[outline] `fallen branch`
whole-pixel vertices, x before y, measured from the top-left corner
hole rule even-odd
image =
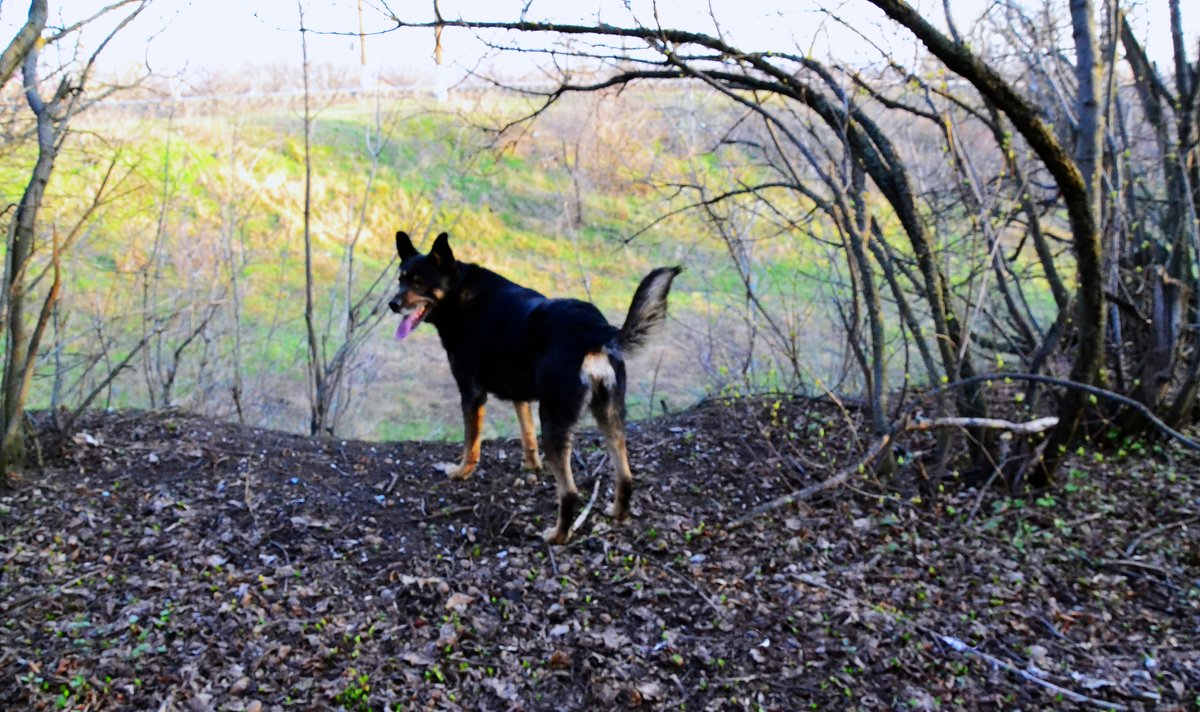
[[[1124,553],[1126,558],[1132,557],[1138,546],[1147,539],[1155,535],[1175,527],[1186,526],[1200,519],[1200,516],[1191,516],[1179,521],[1173,522],[1159,526],[1142,533],[1133,540],[1127,547]]]
[[[827,480],[775,499],[756,507],[730,524],[728,529],[736,529],[767,512],[805,500],[818,493],[840,486],[872,462],[893,439],[897,433],[909,431],[923,431],[938,427],[980,427],[1005,430],[1025,434],[1042,432],[1058,425],[1058,418],[1046,417],[1023,423],[987,418],[970,418],[952,417],[910,420],[920,400],[909,405],[888,432],[879,438],[866,454],[851,466],[842,470]],[[996,373],[976,376],[938,386],[924,393],[925,397],[973,383],[1010,380],[1037,382],[1073,389],[1120,403],[1135,410],[1160,430],[1181,444],[1192,449],[1200,450],[1200,443],[1173,429],[1154,415],[1145,405],[1123,395],[1101,388],[1064,379],[1035,374],[1017,373]]]
[[[1058,425],[1057,419],[1052,417],[1041,418],[1025,423],[1018,423],[997,419],[948,417],[929,420],[917,419],[910,423],[914,410],[922,399],[918,399],[907,407],[886,435],[881,436],[868,452],[854,464],[822,482],[767,502],[732,522],[728,528],[735,529],[765,513],[809,498],[815,494],[841,485],[874,460],[899,432],[928,430],[935,427],[981,427],[1006,430],[1025,434],[1042,432]],[[1200,450],[1200,443],[1173,429],[1152,413],[1145,405],[1125,396],[1102,388],[1055,377],[1024,373],[993,373],[975,376],[934,387],[922,395],[926,397],[967,385],[997,381],[1024,381],[1047,384],[1080,391],[1116,402],[1135,410],[1158,429],[1179,443],[1191,449]]]
[[[952,636],[933,633],[937,638],[956,651],[976,655],[993,666],[1015,674],[1022,678],[1045,688],[1074,702],[1091,705],[1106,710],[1125,710],[1129,708],[1113,702],[1090,697],[1073,691],[1043,679],[1026,670],[1022,669],[1011,663],[979,650]]]
[[[604,456],[593,470],[592,474],[594,481],[593,491],[587,504],[579,514],[569,529],[568,540],[583,525],[591,511],[597,498],[602,479],[599,475],[600,469],[603,465],[606,458]]]
[[[1103,388],[1056,377],[1034,374],[1014,372],[984,374],[967,378],[937,386],[923,393],[925,397],[963,386],[994,381],[1022,381],[1046,384],[1081,391],[1090,395],[1112,401],[1133,409],[1159,430],[1181,444],[1193,450],[1200,450],[1200,443],[1190,438],[1171,427],[1156,416],[1146,405],[1128,397]],[[916,402],[908,407],[915,406]]]
[[[422,521],[435,518],[446,517],[457,517],[458,515],[474,511],[477,505],[468,505],[455,508],[445,508],[425,515],[418,521]]]
[[[736,529],[770,511],[806,500],[816,494],[840,486],[871,463],[892,441],[891,433],[881,436],[870,449],[857,461],[826,480],[759,505],[746,514],[733,521],[727,528],[731,530]]]
[[[994,666],[1015,674],[1024,679],[1046,688],[1057,694],[1078,703],[1088,704],[1107,710],[1127,710],[1127,706],[1091,697],[1073,691],[1041,678],[1011,663],[979,650],[958,638],[942,634],[927,627],[907,620],[920,630],[944,643],[956,651],[975,655]],[[802,583],[820,588],[837,597],[860,606],[870,603],[862,601],[852,593],[826,584],[810,574],[801,574],[798,578]],[[906,622],[905,617],[898,612],[877,604],[871,604],[869,607],[891,617],[898,624]]]
[[[993,418],[957,417],[946,417],[934,419],[918,419],[904,427],[904,431],[925,431],[941,427],[956,427],[994,429],[1007,431],[1020,434],[1030,434],[1043,432],[1057,425],[1059,421],[1058,417],[1050,416],[1023,423]]]
[[[917,419],[909,422],[911,411],[904,413],[888,434],[882,435],[859,460],[826,480],[780,497],[760,505],[732,522],[728,528],[735,529],[766,513],[807,499],[818,493],[832,489],[843,484],[874,461],[893,440],[895,434],[901,432],[930,430],[936,427],[977,427],[1006,430],[1024,434],[1042,432],[1058,424],[1057,417],[1045,417],[1024,423],[988,418],[949,417],[934,419]]]

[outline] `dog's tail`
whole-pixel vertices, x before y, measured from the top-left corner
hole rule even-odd
[[[634,295],[625,321],[619,333],[618,342],[622,351],[627,355],[635,352],[646,344],[649,339],[665,322],[667,314],[667,298],[673,280],[682,271],[680,266],[657,268],[648,274],[640,283]]]

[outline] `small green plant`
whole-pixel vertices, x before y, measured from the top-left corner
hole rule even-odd
[[[1030,536],[1035,533],[1036,529],[1030,522],[1022,520],[1017,525],[1017,530],[1012,539],[1013,546],[1024,553],[1026,544]]]
[[[371,709],[369,699],[370,688],[369,677],[366,673],[359,674],[355,668],[349,668],[348,673],[350,680],[346,687],[333,699],[344,708],[365,711]]]

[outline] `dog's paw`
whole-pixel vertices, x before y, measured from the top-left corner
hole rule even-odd
[[[604,513],[616,522],[622,521],[628,518],[630,513],[628,509],[619,507],[614,503],[607,505]]]
[[[523,458],[521,468],[526,471],[539,472],[542,470],[542,463],[538,455],[534,453],[531,455],[527,453]]]
[[[475,468],[475,465],[462,465],[458,463],[443,462],[435,464],[434,468],[447,475],[448,479],[459,481],[465,480],[471,475]]]
[[[569,532],[562,532],[556,527],[551,527],[543,532],[542,538],[549,544],[556,545],[565,545],[569,539]]]

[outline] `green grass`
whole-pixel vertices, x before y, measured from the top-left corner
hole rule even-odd
[[[656,115],[661,136],[637,126],[611,157],[601,150],[574,175],[561,163],[561,142],[551,124],[500,152],[473,125],[493,123],[497,112],[527,109],[520,99],[498,98],[485,117],[466,105],[405,102],[384,109],[392,123],[368,194],[366,136],[374,130],[375,106],[367,100],[330,105],[317,115],[312,136],[314,273],[317,322],[338,324],[345,310],[341,298],[345,250],[361,214],[365,222],[356,252],[356,300],[394,258],[393,232],[408,229],[422,248],[441,229],[449,229],[456,254],[548,294],[590,298],[615,321],[622,317],[638,279],[655,265],[681,263],[688,269],[672,294],[672,316],[695,327],[723,318],[714,331],[723,339],[739,325],[729,312],[745,311],[744,286],[722,245],[698,212],[662,217],[695,197],[656,191],[644,183],[651,166],[657,177],[721,186],[763,177],[731,149],[685,157],[666,154],[669,114]],[[96,353],[95,326],[101,324],[110,363],[140,338],[143,313],[181,316],[163,322],[163,339],[152,352],[169,354],[188,334],[188,316],[212,303],[222,305],[207,342],[189,346],[176,390],[185,406],[222,412],[233,318],[240,319],[244,375],[258,391],[260,423],[295,428],[303,421],[304,357],[302,216],[304,172],[303,125],[293,110],[275,108],[249,112],[135,120],[98,111],[81,119],[56,168],[42,217],[43,230],[65,234],[78,219],[114,154],[119,167],[109,200],[91,219],[68,264],[62,309],[68,328],[58,337],[68,357],[81,359]],[[369,378],[402,380],[404,395],[391,395],[392,405],[354,408],[352,433],[381,439],[455,437],[460,426],[455,403],[433,410],[420,408],[431,398],[417,387],[426,379],[439,381],[437,402],[445,402],[445,365],[431,349],[425,364],[395,365],[410,355],[388,338],[394,323],[385,319],[362,353]],[[756,286],[771,308],[794,315],[813,311],[834,289],[829,247],[812,238],[835,239],[819,222],[781,237],[768,221],[749,221]],[[666,363],[652,403],[648,389],[629,393],[632,413],[645,416],[664,398],[679,407],[708,389],[696,363]],[[27,146],[15,146],[0,163],[0,194],[15,202],[34,156]],[[117,380],[113,405],[145,406],[144,360]],[[571,227],[564,205],[575,196],[575,179],[583,180],[583,224]],[[33,407],[49,404],[48,360],[34,386]],[[765,365],[755,371],[762,387],[786,386],[778,372]],[[798,218],[811,208],[782,193],[778,204]],[[231,268],[239,281],[241,313],[232,314]],[[488,417],[502,434],[516,431],[506,415]],[[164,167],[169,157],[169,203],[162,204]],[[143,284],[158,273],[149,304],[143,304]],[[157,270],[150,262],[156,237],[161,239]],[[626,237],[653,223],[653,227],[626,245]],[[670,104],[651,97],[647,112]],[[884,220],[887,233],[898,234],[899,227]],[[329,353],[338,346],[335,334],[325,347]],[[678,350],[696,360],[694,346]],[[362,392],[376,394],[370,380]]]
[[[61,154],[42,216],[42,226],[64,233],[78,220],[108,162],[115,154],[120,181],[111,186],[110,200],[89,219],[86,235],[72,254],[62,306],[68,328],[58,338],[71,357],[84,358],[96,352],[96,342],[86,334],[100,324],[110,361],[128,351],[140,336],[143,310],[160,317],[230,300],[228,250],[237,255],[244,377],[284,379],[295,394],[304,394],[302,224],[304,156],[300,122],[292,115],[268,111],[230,117],[210,116],[132,120],[95,113],[79,123],[80,131]],[[537,146],[496,154],[455,114],[418,109],[398,119],[383,150],[370,194],[366,193],[370,161],[363,143],[375,117],[369,106],[334,106],[317,117],[312,141],[314,269],[319,323],[337,322],[345,242],[354,234],[364,195],[368,202],[357,261],[356,297],[393,259],[392,234],[398,227],[418,232],[418,243],[439,229],[450,229],[460,258],[484,263],[511,278],[549,293],[583,297],[584,274],[600,307],[615,316],[626,307],[638,276],[659,261],[655,248],[622,247],[617,240],[631,230],[630,215],[654,216],[645,196],[589,190],[584,208],[588,223],[567,236],[562,231],[562,196],[573,185],[569,172],[537,157]],[[373,427],[379,438],[447,436],[458,429],[457,417],[410,420],[400,410]],[[146,406],[142,362],[119,379],[106,405]],[[11,192],[22,186],[34,153],[19,146],[0,165],[0,177]],[[175,387],[182,401],[202,407],[196,347]],[[155,353],[171,353],[188,334],[187,319],[167,320]],[[47,406],[52,378],[38,377],[30,405]],[[213,352],[227,353],[231,315],[224,314]],[[145,304],[142,289],[152,274],[158,274]]]

